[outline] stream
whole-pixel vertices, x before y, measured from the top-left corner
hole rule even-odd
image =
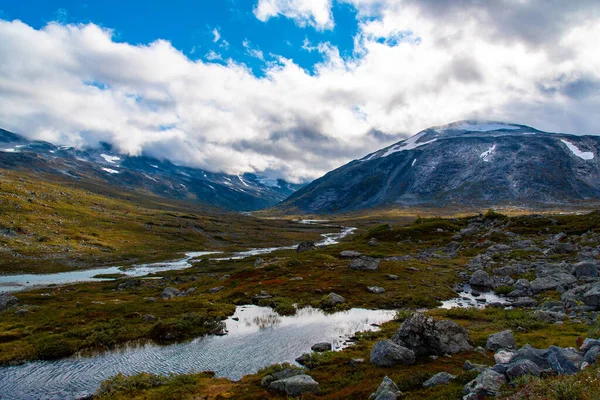
[[[77,356],[55,361],[36,361],[17,366],[0,368],[0,396],[1,400],[76,399],[94,393],[102,381],[119,373],[130,375],[142,372],[161,374],[174,373],[178,374],[209,370],[215,371],[217,376],[237,380],[245,375],[257,372],[260,368],[287,361],[293,363],[295,358],[310,351],[312,345],[319,342],[330,342],[336,351],[348,345],[347,339],[359,331],[376,330],[379,324],[393,319],[396,311],[356,309],[330,314],[311,308],[299,309],[295,316],[280,316],[269,308],[250,305],[237,307],[234,315],[225,320],[227,336],[207,336],[183,343],[162,346],[151,343],[130,345],[89,357]]]

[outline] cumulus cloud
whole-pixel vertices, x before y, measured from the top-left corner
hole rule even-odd
[[[293,19],[301,26],[312,26],[320,30],[332,29],[334,25],[331,9],[332,5],[332,0],[259,0],[254,10],[255,17],[264,22],[273,17],[282,16]]]
[[[431,0],[337,0],[349,3],[358,11],[359,25],[353,57],[343,58],[333,43],[304,43],[307,51],[319,51],[325,59],[309,73],[291,60],[274,55],[265,68],[265,77],[256,77],[247,66],[231,59],[212,64],[217,55],[208,53],[205,60],[191,60],[163,39],[143,46],[114,41],[112,31],[92,24],[72,25],[52,23],[38,30],[18,21],[0,21],[0,126],[34,138],[81,146],[107,141],[128,154],[150,154],[184,164],[227,173],[261,172],[295,181],[313,179],[332,169],[425,128],[467,118],[497,119],[526,124],[545,130],[579,133],[600,133],[600,57],[594,42],[600,35],[600,3],[589,1],[504,0],[496,2],[461,0],[443,3]],[[262,20],[279,14],[320,29],[333,23],[330,1],[259,1],[254,12]],[[307,3],[320,12],[306,11]],[[246,50],[256,49],[248,41]]]

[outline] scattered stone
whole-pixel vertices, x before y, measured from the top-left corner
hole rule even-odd
[[[339,256],[343,259],[357,258],[362,256],[362,253],[358,252],[359,251],[346,250],[345,251],[341,251]]]
[[[144,322],[149,322],[156,321],[157,319],[156,317],[150,314],[148,314],[144,316],[143,319]]]
[[[566,314],[565,313],[561,311],[555,312],[556,311],[541,310],[537,310],[533,313],[539,320],[548,323],[555,323],[561,321],[562,321],[566,318]]]
[[[324,297],[321,303],[322,306],[326,308],[330,307],[334,307],[338,304],[341,304],[345,302],[345,298],[335,293],[331,292],[331,293]]]
[[[253,298],[254,301],[257,301],[271,298],[274,297],[267,292],[263,290],[259,292],[259,294],[254,295]]]
[[[537,305],[537,301],[529,297],[519,297],[510,304],[514,307],[520,308],[529,307],[533,307]]]
[[[196,287],[192,287],[188,289],[184,292],[183,291],[183,296],[186,296],[191,294],[195,292],[196,292],[197,288]]]
[[[222,286],[217,286],[219,287],[214,287],[209,289],[208,291],[210,294],[214,294],[224,289],[226,287]]]
[[[385,289],[381,287],[375,286],[369,286],[371,287],[367,287],[367,289],[370,293],[377,294],[381,294],[385,292]]]
[[[464,387],[463,392],[466,395],[471,395],[476,397],[469,397],[476,399],[481,397],[482,398],[486,396],[496,396],[500,395],[500,388],[506,383],[506,379],[504,375],[494,371],[491,369],[487,369],[470,382]]]
[[[515,357],[516,353],[511,351],[501,350],[494,355],[494,358],[497,364],[506,364],[510,363],[513,358]]]
[[[7,293],[0,293],[0,312],[4,311],[11,307],[19,304],[20,303],[19,299],[12,295]]]
[[[397,280],[400,278],[396,275],[390,274],[385,276],[387,277],[386,278],[390,280]]]
[[[154,297],[145,297],[143,300],[150,303],[156,302],[156,298]]]
[[[14,314],[18,316],[22,316],[27,314],[31,312],[31,311],[25,308],[24,308],[17,310]]]
[[[445,320],[437,321],[421,312],[416,312],[403,322],[393,338],[393,342],[414,351],[417,356],[421,356],[453,354],[463,351],[473,351],[473,347],[471,343],[468,330],[460,326],[453,321]]]
[[[307,393],[311,393],[315,394],[319,392],[319,385],[310,375],[298,375],[275,381],[270,383],[269,387],[274,390],[285,393],[289,396],[301,396]]]
[[[560,286],[565,287],[569,287],[577,282],[577,278],[570,274],[564,272],[540,278],[537,278],[531,282],[531,286],[530,287],[533,293],[538,293],[542,291],[557,289]]]
[[[391,367],[400,364],[414,364],[415,360],[415,353],[411,350],[397,344],[390,340],[380,340],[373,347],[370,356],[370,362],[379,367]]]
[[[588,365],[592,365],[595,364],[598,359],[598,357],[600,354],[600,346],[594,346],[585,353],[584,358],[584,362],[588,362]]]
[[[505,373],[509,380],[512,381],[519,377],[526,375],[531,375],[539,377],[541,374],[541,370],[536,364],[531,361],[526,359],[522,359],[508,365]]]
[[[316,244],[314,242],[310,241],[304,241],[297,246],[296,252],[299,253],[312,250],[316,248]]]
[[[372,393],[369,397],[369,399],[376,400],[396,400],[397,396],[401,396],[402,394],[396,384],[389,378],[386,375],[378,388],[376,392]]]
[[[468,360],[463,364],[463,368],[466,372],[467,371],[475,370],[480,373],[487,369],[489,367],[488,366],[481,364],[476,363],[472,363],[472,362]]]
[[[378,240],[376,238],[372,238],[368,241],[368,245],[374,247],[378,246],[380,245]]]
[[[176,297],[178,297],[182,295],[181,291],[173,287],[166,287],[161,294],[161,298],[166,299],[170,299]]]
[[[369,257],[363,256],[362,257],[355,259],[350,263],[349,268],[354,270],[365,271],[377,271],[379,267],[380,261],[381,260]]]
[[[554,372],[559,375],[570,375],[574,374],[580,370],[581,363],[583,362],[583,358],[580,354],[573,350],[553,346],[548,350],[547,357],[548,362]]]
[[[594,261],[582,261],[573,265],[572,272],[577,278],[586,278],[590,277],[593,278],[597,278],[598,274],[597,263]]]
[[[312,351],[319,352],[331,351],[332,350],[332,346],[331,343],[327,342],[321,342],[323,343],[318,343],[313,345],[311,348]]]
[[[310,359],[311,355],[307,353],[304,353],[299,357],[295,359],[296,362],[301,365],[306,365],[307,361]]]
[[[254,263],[254,267],[257,267],[263,264],[264,262],[264,260],[260,257],[256,259]]]
[[[482,288],[487,288],[492,287],[493,283],[492,279],[487,272],[486,272],[482,270],[479,270],[474,273],[469,281],[470,285]]]
[[[516,343],[513,334],[511,330],[506,330],[501,332],[496,333],[489,336],[486,343],[486,348],[491,351],[495,351],[503,349],[516,349]]]
[[[432,387],[448,383],[449,382],[456,378],[457,377],[446,372],[441,372],[437,374],[436,374],[432,377],[423,383],[423,386],[426,388]]]
[[[580,348],[581,351],[585,353],[593,347],[598,346],[600,346],[600,340],[590,338],[586,338]]]
[[[261,386],[265,387],[269,387],[272,382],[280,380],[299,375],[305,374],[304,369],[294,368],[287,368],[269,375],[264,376],[261,381]]]
[[[516,362],[520,360],[526,359],[531,361],[543,370],[550,368],[550,364],[548,362],[548,349],[537,349],[533,347],[529,344],[526,344],[515,353],[510,362]]]
[[[590,290],[583,294],[583,301],[586,305],[594,307],[600,307],[600,283],[596,283]]]

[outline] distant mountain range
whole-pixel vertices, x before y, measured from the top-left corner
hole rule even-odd
[[[192,201],[235,211],[250,211],[270,207],[283,200],[302,186],[281,180],[271,180],[256,174],[231,175],[176,165],[171,162],[145,156],[135,157],[115,153],[110,145],[104,144],[98,149],[79,149],[63,146],[58,146],[42,141],[30,141],[19,135],[0,129],[0,168],[23,170],[67,177],[77,181],[92,181],[129,190],[149,192],[168,198]]]
[[[376,207],[416,206],[439,207],[480,207],[509,206],[526,207],[571,205],[600,200],[600,136],[581,136],[545,132],[523,125],[484,121],[460,121],[448,125],[429,128],[410,138],[351,162],[329,173],[294,193],[276,208],[289,212],[314,213],[338,213]]]

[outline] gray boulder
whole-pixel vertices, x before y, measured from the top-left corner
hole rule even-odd
[[[531,375],[539,377],[542,371],[536,364],[531,361],[527,359],[523,359],[517,361],[513,363],[508,364],[505,373],[509,380],[512,381],[519,377],[526,375]]]
[[[7,310],[9,308],[19,304],[20,303],[19,299],[12,295],[7,293],[0,293],[0,312]]]
[[[476,397],[469,397],[472,398],[476,398],[488,396],[496,396],[500,395],[500,388],[506,383],[506,379],[504,375],[494,371],[491,369],[487,369],[470,382],[465,385],[463,392],[466,395],[471,395]]]
[[[472,351],[473,347],[469,335],[468,331],[452,321],[446,320],[437,321],[419,312],[417,312],[404,321],[394,336],[392,341],[413,351],[418,356],[453,354],[463,351]]]
[[[332,346],[331,343],[327,342],[321,342],[323,343],[318,343],[311,346],[311,350],[317,352],[323,352],[332,350]]]
[[[577,263],[573,265],[572,270],[572,274],[579,278],[597,278],[598,274],[597,263],[594,261],[589,260],[587,261],[582,261]]]
[[[529,344],[522,347],[515,353],[510,362],[513,363],[522,360],[530,360],[542,369],[542,370],[550,368],[548,361],[548,349],[537,349],[533,347]]]
[[[272,382],[299,375],[304,375],[305,373],[303,369],[295,368],[287,368],[282,370],[266,376],[262,378],[261,382],[261,386],[265,387],[269,387]]]
[[[396,384],[389,378],[385,376],[382,382],[376,391],[369,396],[369,399],[376,400],[395,400],[398,396],[402,395],[402,394]]]
[[[289,396],[302,396],[303,394],[310,393],[315,394],[319,392],[319,385],[310,375],[298,375],[275,381],[270,383],[269,387],[274,390],[285,393]]]
[[[457,377],[446,372],[441,372],[437,374],[436,374],[432,377],[423,383],[423,386],[426,388],[432,387],[448,383],[449,382],[456,378]]]
[[[591,365],[596,363],[600,354],[600,345],[599,347],[598,345],[591,348],[585,353],[584,357],[584,361]]]
[[[513,307],[520,308],[529,307],[533,307],[537,305],[537,301],[531,298],[531,297],[526,296],[524,297],[519,297],[514,300],[511,304]]]
[[[552,290],[557,288],[560,286],[564,287],[568,287],[576,283],[577,279],[572,274],[563,272],[541,278],[537,278],[531,282],[531,288],[532,292],[537,293],[547,290]]]
[[[322,301],[321,302],[321,306],[326,308],[330,307],[334,307],[338,304],[341,304],[345,302],[345,298],[335,293],[331,292],[331,293],[324,297]]]
[[[486,343],[486,348],[491,351],[495,352],[502,349],[516,349],[516,343],[513,334],[511,330],[506,330],[501,332],[496,333],[489,336]]]
[[[349,266],[350,269],[362,271],[377,271],[379,267],[380,261],[381,260],[370,257],[362,256],[362,257],[352,260]]]
[[[580,348],[581,351],[585,353],[593,347],[598,346],[600,346],[600,339],[586,338]]]
[[[519,279],[515,282],[514,287],[515,290],[520,290],[525,291],[525,292],[530,290],[530,281],[526,279],[522,278],[520,279]]]
[[[166,299],[170,299],[176,297],[182,296],[182,292],[177,289],[173,287],[166,287],[161,294],[161,298]]]
[[[472,286],[483,287],[487,288],[492,287],[493,283],[492,279],[487,272],[486,272],[482,270],[479,270],[472,274],[470,281],[469,282]]]
[[[370,362],[379,367],[391,367],[400,364],[408,364],[406,365],[414,364],[415,360],[415,355],[413,351],[395,343],[390,340],[380,340],[373,347],[370,356]]]
[[[371,287],[367,287],[367,289],[370,293],[377,294],[381,294],[385,292],[385,289],[381,287],[377,286],[369,286]]]
[[[554,372],[559,375],[571,375],[577,373],[580,369],[583,359],[581,355],[573,349],[556,347],[557,346],[553,346],[548,350],[547,357],[548,363]]]
[[[314,242],[310,241],[304,241],[299,244],[296,249],[296,252],[299,253],[315,249],[316,248],[316,244]]]
[[[355,251],[349,250],[345,250],[340,252],[340,258],[345,259],[353,258],[357,258],[362,256],[362,253]]]
[[[581,302],[583,302],[583,298],[584,294],[590,290],[594,286],[591,284],[587,284],[585,285],[577,286],[561,294],[561,301],[566,308],[573,308],[577,306]]]
[[[214,294],[218,292],[219,292],[224,289],[224,286],[217,286],[219,287],[214,287],[209,289],[208,291],[210,294]]]
[[[600,283],[598,283],[593,286],[588,291],[583,294],[583,301],[586,305],[594,307],[599,307],[600,305]]]
[[[551,252],[555,254],[570,254],[574,253],[578,251],[578,246],[572,243],[558,243],[554,245],[553,245],[551,249]]]
[[[560,311],[539,310],[535,310],[534,314],[538,319],[539,320],[548,323],[555,323],[561,321],[562,321],[566,318],[566,314],[564,312]]]
[[[273,296],[267,292],[263,290],[260,291],[260,292],[252,297],[253,301],[258,301],[266,299],[272,298]]]

